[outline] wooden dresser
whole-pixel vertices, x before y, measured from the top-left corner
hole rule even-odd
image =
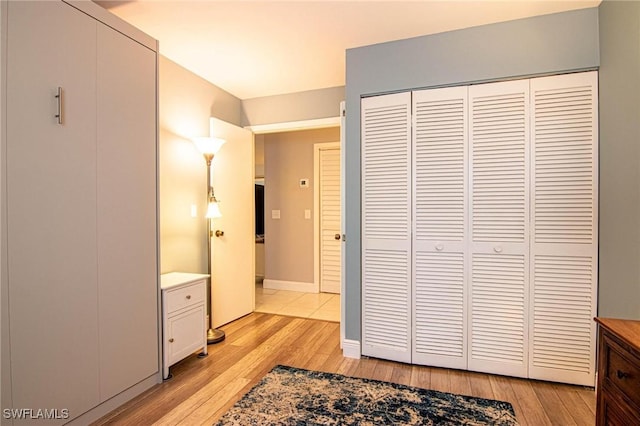
[[[640,420],[640,321],[603,318],[595,318],[599,326],[599,347],[596,425],[619,425],[623,426],[639,424]]]

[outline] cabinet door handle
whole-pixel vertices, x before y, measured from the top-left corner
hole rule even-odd
[[[191,295],[187,295],[186,298],[186,299],[190,300],[191,299]]]
[[[617,375],[618,379],[624,379],[631,376],[629,375],[631,374],[621,371],[621,370],[617,370]]]
[[[168,341],[171,343],[175,342],[174,341],[174,338],[170,338]]]
[[[57,101],[57,113],[55,116],[57,119],[57,123],[61,125],[64,124],[63,105],[63,90],[61,86],[57,87],[57,91],[55,97]]]

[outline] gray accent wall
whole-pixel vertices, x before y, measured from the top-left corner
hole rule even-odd
[[[600,223],[599,270],[599,316],[640,320],[640,2],[618,1],[605,1],[599,6],[600,42],[601,60],[599,76],[600,128]]]
[[[370,95],[424,88],[458,85],[594,69],[599,67],[598,8],[591,8],[488,25],[347,50],[346,57],[346,184],[346,307],[346,319],[345,330],[347,339],[359,341],[361,337],[361,248],[360,99]]]

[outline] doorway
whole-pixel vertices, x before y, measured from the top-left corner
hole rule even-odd
[[[317,256],[320,252],[317,242],[319,235],[316,216],[319,210],[316,194],[321,184],[317,175],[314,158],[316,146],[339,140],[340,132],[339,127],[264,134],[255,135],[256,145],[256,178],[263,169],[265,202],[264,209],[265,232],[262,247],[256,246],[256,261],[258,257],[258,249],[264,249],[264,278],[262,282],[256,276],[256,311],[340,322],[340,279],[339,270],[340,264],[339,251],[337,263],[332,268],[338,273],[334,280],[337,284],[332,293],[320,293],[320,273],[316,279]],[[338,195],[340,188],[339,161],[335,168]],[[341,235],[339,230],[330,235],[336,245],[335,234]],[[340,213],[338,200],[336,207],[338,218]],[[339,142],[334,145],[339,149]]]

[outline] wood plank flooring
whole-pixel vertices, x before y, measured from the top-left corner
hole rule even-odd
[[[203,359],[192,356],[170,368],[174,378],[158,385],[97,421],[93,425],[211,425],[267,373],[273,367],[278,364],[387,381],[436,390],[507,401],[513,404],[520,425],[593,425],[595,421],[595,391],[591,388],[512,378],[479,373],[409,365],[389,361],[365,358],[357,360],[343,357],[339,344],[339,323],[259,313],[254,313],[222,327],[228,336],[224,342],[209,346],[209,356]]]

